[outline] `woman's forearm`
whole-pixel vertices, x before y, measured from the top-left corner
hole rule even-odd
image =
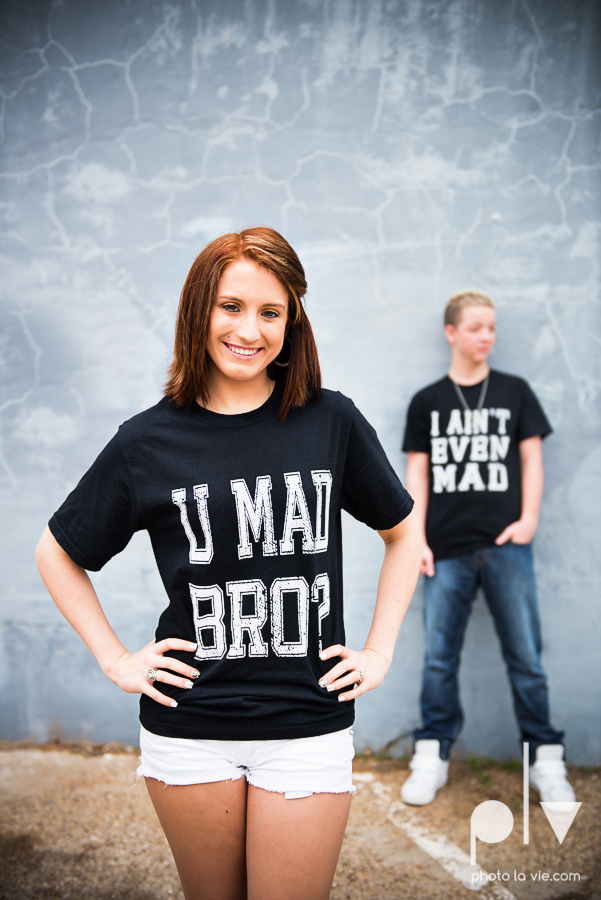
[[[401,624],[414,592],[419,572],[422,552],[422,537],[421,528],[416,514],[412,512],[406,519],[393,529],[380,533],[385,542],[385,553],[378,584],[375,610],[369,634],[364,649],[374,650],[386,658],[389,664],[392,660],[395,644]]]
[[[191,652],[197,649],[196,643],[177,638],[168,638],[157,643],[153,641],[134,653],[128,651],[114,633],[103,611],[87,572],[72,561],[55,540],[47,527],[36,549],[36,559],[42,579],[59,610],[89,648],[106,676],[124,691],[131,693],[144,693],[164,706],[177,707],[177,702],[153,686],[154,679],[186,690],[194,687],[190,679],[198,678],[199,671],[175,658],[163,655],[172,650]],[[148,680],[148,672],[155,672],[153,681]]]
[[[343,645],[333,645],[321,652],[321,660],[327,660],[337,656],[341,660],[319,680],[320,686],[330,691],[350,687],[351,689],[338,695],[339,702],[351,700],[380,685],[391,664],[398,632],[414,591],[419,572],[422,550],[422,534],[416,515],[413,511],[409,516],[393,529],[379,532],[385,543],[385,551],[379,579],[374,615],[367,640],[362,651],[355,651]]]
[[[59,610],[89,648],[105,674],[109,674],[116,660],[127,651],[112,629],[102,609],[94,588],[86,571],[72,561],[56,541],[47,527],[36,549],[36,560],[42,579]]]

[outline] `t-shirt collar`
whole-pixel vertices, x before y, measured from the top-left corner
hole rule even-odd
[[[225,414],[206,409],[195,402],[190,407],[190,414],[210,425],[218,427],[243,427],[257,423],[278,414],[280,409],[283,391],[281,385],[276,381],[273,391],[264,403],[255,409],[237,414]]]

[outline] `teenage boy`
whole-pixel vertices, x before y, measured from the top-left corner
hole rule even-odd
[[[403,450],[409,453],[406,484],[423,527],[424,614],[426,649],[421,698],[423,727],[415,732],[415,752],[410,765],[412,773],[404,784],[400,795],[407,804],[424,805],[433,801],[437,790],[446,783],[449,753],[464,721],[458,693],[459,655],[477,587],[481,585],[496,628],[511,684],[514,706],[523,741],[530,742],[530,781],[543,801],[574,801],[574,793],[566,778],[561,732],[556,731],[549,722],[547,680],[540,660],[541,642],[531,544],[536,529],[543,489],[542,439],[553,430],[528,384],[523,379],[490,369],[486,362],[495,342],[495,311],[492,299],[480,291],[472,290],[453,295],[445,309],[445,336],[451,348],[451,365],[446,377],[416,393],[409,407]]]

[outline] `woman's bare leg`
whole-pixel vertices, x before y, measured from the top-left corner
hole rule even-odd
[[[350,809],[351,797],[349,793],[339,794],[323,793],[296,800],[286,800],[284,794],[262,790],[249,785],[248,792],[246,851],[247,858],[248,900],[328,900]]]
[[[243,777],[237,780],[182,786],[166,786],[158,780],[146,778],[147,789],[173,853],[186,900],[246,900],[246,840],[247,780]]]

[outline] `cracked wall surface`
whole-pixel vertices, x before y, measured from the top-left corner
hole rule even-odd
[[[578,763],[601,759],[600,582],[599,310],[600,136],[599,6],[592,0],[235,0],[92,2],[88,0],[6,0],[0,14],[0,91],[2,310],[2,651],[0,666],[3,737],[44,739],[56,735],[136,742],[136,701],[106,681],[86,649],[56,612],[37,576],[32,551],[48,518],[122,421],[158,400],[169,357],[177,298],[191,261],[216,234],[263,222],[281,230],[296,248],[308,272],[308,310],[318,341],[327,386],[348,393],[376,427],[396,469],[405,472],[399,447],[407,404],[414,391],[441,376],[448,361],[440,314],[447,296],[465,285],[491,292],[498,306],[499,335],[492,366],[527,377],[540,397],[556,431],[545,445],[547,486],[535,549],[554,725],[567,731],[569,758]],[[478,600],[468,633],[461,676],[467,723],[458,750],[506,757],[519,753],[510,697],[488,612]],[[406,619],[394,664],[385,684],[358,704],[357,744],[381,747],[417,725],[422,643],[420,588]],[[149,640],[165,598],[145,535],[137,535],[125,552],[94,579],[110,619],[126,644],[132,648]],[[346,602],[349,644],[360,644],[367,632],[381,555],[379,538],[346,519]]]

